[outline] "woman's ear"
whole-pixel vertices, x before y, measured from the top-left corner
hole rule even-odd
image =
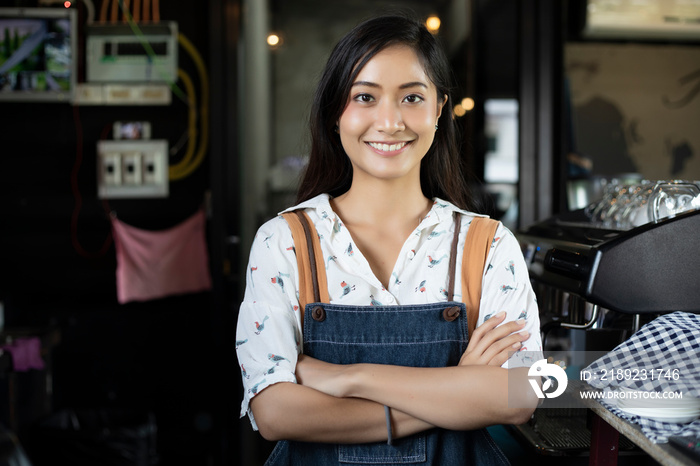
[[[440,102],[438,104],[437,115],[437,119],[439,119],[441,115],[443,107],[444,107],[447,102],[448,98],[448,94],[444,94],[444,99]]]

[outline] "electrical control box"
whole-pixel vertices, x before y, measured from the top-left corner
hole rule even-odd
[[[0,7],[0,101],[29,102],[71,102],[75,93],[78,57],[78,15],[75,8],[8,8]],[[1,2],[5,4],[14,2]]]
[[[140,24],[135,32],[128,24],[89,26],[86,31],[86,80],[91,83],[121,83],[128,82],[151,83],[169,83],[177,81],[178,57],[178,30],[176,22],[160,22],[156,24]]]
[[[102,199],[131,198],[147,198],[168,197],[169,191],[168,140],[104,140],[98,142],[97,148],[98,162],[98,197]]]

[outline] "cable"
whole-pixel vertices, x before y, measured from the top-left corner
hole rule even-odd
[[[112,23],[116,23],[118,18],[118,13],[119,5],[121,4],[121,0],[112,0],[111,14],[110,21]]]
[[[136,23],[140,21],[140,13],[141,9],[140,0],[134,0],[134,12],[133,19]]]
[[[209,98],[209,89],[208,74],[202,58],[197,50],[191,42],[181,33],[177,35],[180,44],[190,55],[195,64],[198,71],[202,92],[200,114],[201,140],[199,148],[192,163],[184,168],[180,168],[179,166],[173,167],[169,170],[171,180],[177,180],[185,177],[192,173],[202,162],[208,149],[209,137],[209,120],[208,116],[209,110],[208,106]]]
[[[87,15],[86,24],[90,25],[93,24],[95,15],[95,8],[94,4],[92,0],[81,0],[86,7],[87,11]]]
[[[157,68],[157,64],[156,55],[151,45],[145,38],[143,33],[128,10],[123,9],[123,0],[117,0],[122,7],[123,13],[127,18],[127,21],[132,31],[139,39],[147,54],[154,64],[156,64],[156,69],[162,77],[166,74]],[[168,83],[172,92],[179,98],[187,104],[187,98],[173,81],[164,80]],[[134,4],[135,10],[139,0],[135,0]]]
[[[189,99],[188,114],[188,140],[187,149],[184,157],[176,164],[169,167],[169,179],[176,179],[180,172],[185,170],[191,162],[195,152],[195,145],[197,136],[196,123],[196,98],[194,86],[190,77],[184,70],[178,68],[178,76],[182,81]]]
[[[124,8],[127,12],[129,10],[130,6],[130,0],[124,0]],[[122,20],[123,23],[127,23],[127,19],[126,15],[123,15]]]
[[[169,153],[171,156],[177,154],[188,141],[189,139],[189,130],[185,129],[176,143],[169,148]]]
[[[107,20],[107,11],[110,0],[102,0],[102,2],[100,10],[100,22],[104,24]]]

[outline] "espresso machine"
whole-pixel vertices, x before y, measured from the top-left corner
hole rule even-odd
[[[625,229],[611,229],[591,220],[590,211],[581,209],[564,213],[530,226],[516,234],[523,252],[540,308],[541,328],[545,353],[562,349],[574,352],[609,351],[635,333],[641,326],[662,314],[678,311],[700,312],[700,209],[694,209]],[[514,436],[528,443],[543,455],[586,455],[591,444],[585,409],[537,410],[529,423],[511,429]],[[620,454],[636,454],[634,444],[620,437]]]

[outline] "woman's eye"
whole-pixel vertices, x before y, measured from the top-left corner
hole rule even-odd
[[[373,97],[371,95],[367,94],[360,94],[355,97],[355,99],[356,101],[364,103],[372,102],[373,101]]]
[[[417,103],[422,101],[423,100],[421,96],[412,94],[405,97],[404,100],[409,103]]]

